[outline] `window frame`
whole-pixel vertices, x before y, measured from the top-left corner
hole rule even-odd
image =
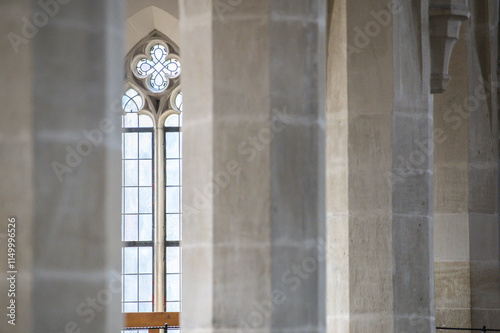
[[[134,67],[140,59],[144,59],[155,45],[164,45],[170,53],[166,53],[166,58],[176,59],[180,65],[179,48],[170,39],[156,30],[155,30],[136,44],[126,56],[126,77],[125,92],[132,88],[142,97],[142,109],[137,112],[138,115],[148,115],[152,121],[152,127],[140,127],[138,120],[137,127],[126,127],[122,125],[123,132],[147,132],[152,133],[152,145],[153,149],[152,156],[152,209],[153,233],[151,241],[122,241],[122,249],[128,247],[151,246],[153,250],[153,295],[152,300],[154,312],[165,312],[167,305],[167,273],[167,248],[179,247],[179,268],[178,273],[171,273],[179,275],[179,312],[182,302],[181,281],[182,269],[181,262],[182,250],[180,245],[182,225],[182,198],[179,196],[179,240],[167,240],[167,180],[167,171],[166,164],[167,154],[165,141],[166,133],[179,133],[179,139],[182,140],[181,123],[181,108],[177,107],[178,94],[182,96],[180,85],[180,68],[178,77],[172,78],[167,77],[168,84],[164,91],[153,90],[148,82],[149,75],[137,75]],[[182,193],[182,160],[181,149],[179,140],[179,194]],[[166,126],[166,119],[173,115],[179,115],[179,121],[178,126]],[[124,208],[121,215],[125,215]]]

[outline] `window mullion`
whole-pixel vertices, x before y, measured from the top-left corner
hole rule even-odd
[[[153,156],[154,170],[154,259],[154,299],[153,310],[156,312],[165,312],[165,262],[166,252],[165,247],[166,243],[165,238],[165,153],[165,135],[162,123],[156,125],[154,131],[154,152]]]

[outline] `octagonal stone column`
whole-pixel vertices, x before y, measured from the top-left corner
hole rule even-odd
[[[327,222],[329,255],[327,264],[328,316],[328,332],[434,332],[433,247],[433,171],[432,99],[430,92],[430,60],[427,1],[359,1],[335,0],[333,4],[328,49],[327,160]]]
[[[18,225],[16,238],[17,258],[17,326],[6,323],[6,242],[0,238],[1,315],[0,332],[118,332],[122,326],[120,306],[121,293],[120,282],[120,212],[121,164],[120,113],[122,89],[123,29],[123,2],[119,0],[57,1],[24,1],[2,1],[0,5],[2,37],[0,55],[2,71],[0,76],[2,119],[0,133],[2,181],[0,185],[1,234],[6,233],[7,217],[15,217]]]
[[[325,73],[325,1],[273,0],[240,1],[182,0],[180,9],[184,104],[183,147],[183,305],[182,324],[184,332],[325,332],[325,306],[324,235],[325,219],[324,192],[325,184],[324,139]]]

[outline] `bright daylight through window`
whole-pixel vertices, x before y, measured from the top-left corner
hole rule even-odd
[[[123,132],[122,137],[122,273],[123,284],[122,312],[177,312],[181,310],[181,215],[182,177],[181,173],[182,157],[181,147],[182,141],[181,129],[182,123],[182,94],[180,88],[181,63],[177,46],[160,33],[156,31],[136,45],[128,54],[126,60],[126,84],[122,105],[125,112],[122,119]]]

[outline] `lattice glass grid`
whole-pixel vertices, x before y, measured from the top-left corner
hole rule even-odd
[[[166,241],[172,245],[166,247],[166,312],[176,312],[181,311],[181,272],[182,252],[180,246],[173,246],[181,241],[182,229],[181,221],[182,203],[182,134],[179,127],[174,127],[180,125],[181,120],[179,116],[175,116],[178,123],[172,122],[173,126],[170,130],[166,128],[165,139],[166,175],[165,173],[166,185]],[[168,117],[167,122],[171,119],[172,115]]]
[[[153,122],[150,116],[144,114],[140,115],[134,112],[129,112],[131,113],[126,113],[122,118],[122,127],[125,128],[152,128],[153,126]]]
[[[126,243],[130,246],[122,247],[122,312],[152,312],[153,284],[153,249],[152,245],[153,235],[153,172],[152,168],[153,146],[152,142],[153,138],[152,132],[123,132],[122,138],[122,242],[152,242],[147,246],[139,246],[135,243]]]

